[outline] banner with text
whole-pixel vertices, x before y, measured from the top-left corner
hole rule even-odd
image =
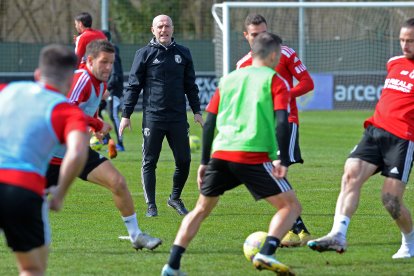
[[[381,74],[341,75],[335,76],[334,91],[333,90],[334,109],[373,109],[378,101],[384,84],[386,73]]]

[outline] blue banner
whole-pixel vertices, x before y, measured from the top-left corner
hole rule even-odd
[[[296,98],[298,109],[299,111],[310,110],[333,110],[333,93],[334,79],[333,75],[329,74],[310,74],[314,82],[314,90],[300,97]]]

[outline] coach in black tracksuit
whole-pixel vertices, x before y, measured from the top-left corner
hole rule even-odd
[[[189,49],[176,43],[172,37],[173,27],[171,18],[165,15],[160,15],[154,18],[151,30],[154,36],[150,43],[136,52],[133,64],[130,72],[129,81],[124,97],[124,107],[119,131],[121,135],[125,128],[131,126],[130,117],[138,100],[139,94],[143,89],[143,120],[142,124],[143,142],[142,179],[145,199],[148,205],[146,216],[151,217],[159,215],[155,201],[155,193],[156,179],[155,170],[164,137],[166,137],[175,159],[175,169],[172,192],[167,202],[172,207],[182,216],[188,213],[180,197],[189,173],[191,157],[188,134],[189,128],[186,112],[186,95],[194,115],[194,120],[202,125],[203,121],[200,110],[200,103],[198,95],[199,90],[195,82],[195,75],[192,58]]]

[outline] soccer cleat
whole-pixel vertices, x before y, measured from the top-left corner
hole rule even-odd
[[[273,271],[278,275],[295,275],[289,268],[289,267],[278,261],[272,256],[268,255],[264,255],[260,253],[257,253],[253,259],[252,262],[256,269],[261,270],[268,270]]]
[[[109,139],[108,144],[108,155],[110,159],[116,158],[117,156],[117,151],[115,141],[114,143],[113,139]]]
[[[124,146],[120,144],[117,144],[116,146],[116,150],[119,152],[124,152],[125,150]]]
[[[167,264],[165,264],[162,270],[161,275],[162,276],[186,276],[187,274],[183,272],[178,269],[174,269],[172,268]]]
[[[162,244],[162,240],[158,238],[156,238],[144,233],[140,233],[137,237],[132,243],[133,248],[137,250],[140,250],[144,248],[151,250],[155,249],[157,247]]]
[[[340,254],[345,252],[347,246],[345,238],[340,234],[332,235],[327,235],[322,237],[318,239],[308,241],[307,245],[313,250],[315,250],[319,252],[330,251],[335,251]]]
[[[405,243],[403,246],[402,244],[400,248],[392,257],[393,259],[408,258],[410,258],[414,256],[414,249],[410,249]],[[412,247],[414,248],[414,246]]]
[[[188,214],[188,210],[185,208],[184,204],[181,199],[178,199],[174,200],[170,198],[169,198],[167,202],[168,206],[172,207],[173,208],[177,211],[179,215],[184,215]]]
[[[306,246],[308,241],[310,241],[312,238],[313,237],[309,234],[311,233],[305,232],[303,229],[298,235],[300,239],[300,246]]]
[[[300,235],[295,234],[291,229],[284,237],[281,242],[281,247],[296,247],[301,245],[301,240],[299,236]]]
[[[392,256],[393,259],[408,258],[414,257],[414,244],[411,240],[411,242],[407,242],[407,241],[404,234],[402,234],[402,240],[400,249]]]
[[[158,216],[158,214],[157,207],[154,205],[149,205],[147,209],[146,216],[147,217],[154,217]]]

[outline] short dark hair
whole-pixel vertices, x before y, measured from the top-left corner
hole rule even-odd
[[[39,59],[39,68],[43,77],[57,81],[62,81],[66,78],[68,74],[73,72],[76,68],[77,64],[77,57],[74,52],[70,49],[62,45],[55,44],[51,44],[42,48]]]
[[[411,18],[407,20],[403,23],[402,28],[413,28],[414,26],[414,18]]]
[[[75,16],[75,20],[81,22],[85,28],[91,28],[92,26],[92,15],[87,12],[82,12]]]
[[[265,32],[258,34],[255,38],[252,45],[252,55],[253,57],[257,57],[261,59],[265,59],[270,53],[275,52],[280,52],[282,41],[282,39],[277,35],[271,33]]]
[[[112,43],[106,40],[102,39],[98,40],[94,40],[89,43],[88,44],[86,47],[86,51],[85,55],[87,56],[91,56],[95,58],[99,55],[100,52],[115,53],[115,49]]]
[[[244,23],[245,25],[246,30],[248,26],[251,25],[259,25],[263,23],[265,23],[267,25],[266,19],[261,15],[259,14],[249,14],[246,18]]]

